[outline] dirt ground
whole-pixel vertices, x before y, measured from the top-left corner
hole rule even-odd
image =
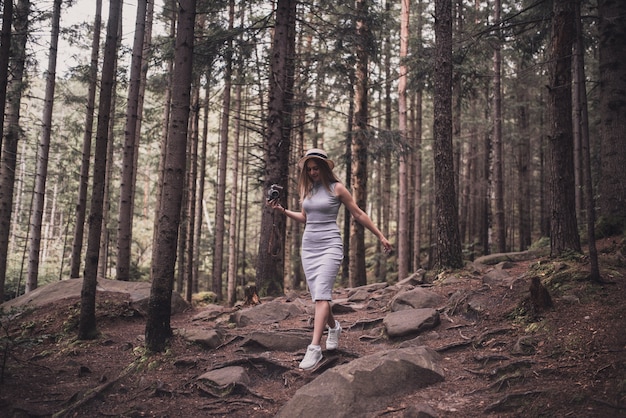
[[[194,326],[222,327],[228,331],[229,339],[217,349],[207,349],[176,336],[165,354],[147,355],[143,348],[144,319],[130,308],[127,298],[117,293],[98,294],[97,313],[100,338],[93,341],[76,341],[79,301],[69,300],[12,317],[3,314],[0,398],[0,417],[40,417],[55,416],[88,417],[195,417],[200,416],[271,417],[302,387],[328,368],[377,351],[409,343],[426,345],[440,352],[446,380],[415,392],[390,398],[369,416],[400,417],[416,416],[416,405],[427,406],[439,417],[626,417],[626,278],[625,245],[622,239],[605,240],[599,248],[603,279],[613,283],[600,285],[585,280],[589,265],[585,258],[561,260],[537,259],[514,264],[507,272],[518,279],[508,287],[485,285],[480,275],[470,269],[445,274],[446,284],[438,277],[431,277],[432,290],[450,298],[448,306],[441,310],[441,325],[412,341],[387,339],[377,329],[362,330],[350,325],[385,317],[388,308],[372,304],[360,311],[336,314],[344,327],[339,350],[319,369],[308,373],[296,367],[304,352],[252,352],[242,347],[246,335],[254,330],[310,330],[310,318],[306,315],[269,326],[232,327],[224,320],[200,323],[192,320],[202,307],[172,317],[174,332]],[[208,370],[234,364],[246,366],[251,378],[249,384],[216,389],[196,379]],[[538,274],[552,295],[554,307],[543,312],[531,312],[528,300],[529,276]],[[469,293],[480,297],[480,307],[465,305]],[[335,299],[346,297],[349,290],[339,289]]]

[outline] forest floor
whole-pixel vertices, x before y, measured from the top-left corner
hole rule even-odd
[[[507,271],[512,277],[525,278],[526,285],[487,286],[468,269],[450,273],[462,278],[440,286],[435,281],[430,289],[443,295],[479,293],[485,296],[481,312],[473,316],[459,314],[452,308],[442,313],[442,323],[437,329],[419,337],[423,343],[439,352],[445,373],[444,381],[402,396],[392,397],[370,416],[409,417],[415,405],[427,405],[437,417],[626,417],[626,244],[621,237],[599,243],[602,276],[611,284],[598,285],[585,280],[589,265],[585,258],[554,261],[543,258],[514,263]],[[77,341],[75,337],[79,306],[77,299],[66,299],[4,320],[0,342],[4,341],[5,352],[1,354],[0,417],[66,416],[77,417],[115,416],[120,417],[194,417],[198,416],[271,417],[292,397],[295,391],[320,375],[324,368],[307,373],[296,368],[303,353],[276,352],[250,355],[241,350],[240,339],[233,339],[216,349],[207,349],[176,336],[166,353],[147,355],[142,347],[145,319],[129,308],[128,300],[121,294],[98,295],[97,314],[100,338],[93,341]],[[399,345],[400,341],[369,338],[366,332],[349,329],[349,325],[386,314],[364,309],[336,315],[345,327],[337,354],[339,363]],[[196,378],[209,370],[231,364],[246,364],[252,372],[249,383],[225,391],[209,387]],[[547,272],[543,279],[553,296],[555,306],[537,316],[528,315],[528,272]],[[310,327],[310,318],[305,315],[273,326],[252,326],[229,330],[241,336],[259,329],[301,330]],[[188,328],[201,307],[171,317],[174,330]],[[291,365],[288,369],[271,369],[259,359],[267,354],[277,363]],[[521,343],[529,349],[525,353],[511,354]],[[556,264],[561,267],[543,271],[537,267]],[[346,297],[347,291],[340,288],[337,297]]]

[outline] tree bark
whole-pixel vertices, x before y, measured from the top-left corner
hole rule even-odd
[[[236,301],[237,269],[239,255],[238,250],[238,229],[239,209],[237,205],[239,189],[239,169],[240,149],[241,121],[243,117],[242,88],[244,77],[242,70],[242,65],[237,65],[238,71],[236,77],[238,82],[235,88],[235,108],[236,116],[235,129],[233,135],[233,146],[231,174],[232,174],[231,180],[229,236],[229,248],[227,284],[227,301],[229,306],[234,306]],[[229,27],[234,27],[235,3],[231,0],[229,7]],[[244,10],[240,10],[242,26],[243,26]]]
[[[88,222],[89,228],[84,277],[81,293],[81,305],[79,321],[78,339],[96,339],[97,331],[95,313],[95,305],[98,265],[100,254],[100,242],[102,227],[106,176],[107,154],[111,103],[113,96],[112,92],[115,79],[115,69],[120,13],[120,0],[110,0],[110,4],[101,81],[96,138],[95,157],[93,171],[93,183],[89,218]]]
[[[13,44],[13,60],[10,64],[10,72],[12,77],[8,85],[6,112],[6,133],[3,143],[0,168],[0,301],[4,301],[4,293],[9,242],[9,236],[12,214],[13,196],[15,185],[15,174],[18,143],[21,135],[20,122],[20,111],[22,95],[24,88],[24,76],[26,57],[26,44],[29,26],[30,0],[19,0],[15,9]]]
[[[169,58],[166,63],[167,70],[166,75],[167,82],[166,82],[163,112],[163,117],[160,147],[160,156],[158,172],[158,178],[156,192],[156,201],[161,203],[161,197],[163,182],[166,151],[170,125],[172,94],[173,84],[174,62],[174,58]],[[168,39],[174,44],[176,36],[177,12],[177,5],[176,0],[166,0],[166,6],[165,10],[169,12],[167,16],[169,23]],[[159,214],[159,204],[155,209],[155,215],[153,229],[153,240],[152,247],[154,248],[157,243],[157,238]]]
[[[367,200],[367,154],[369,130],[368,97],[369,78],[368,69],[369,56],[368,43],[371,35],[368,23],[368,0],[356,0],[356,36],[357,40],[356,51],[355,91],[354,100],[355,104],[351,152],[352,172],[351,186],[356,204],[362,209],[366,208]],[[364,227],[351,217],[350,244],[350,255],[349,282],[350,288],[367,284],[367,280],[365,264],[365,252]]]
[[[56,82],[56,66],[58,51],[58,41],[60,29],[61,0],[55,0],[53,4],[53,10],[51,26],[51,40],[48,59],[48,67],[46,73],[46,82],[43,113],[42,118],[42,128],[37,155],[36,173],[31,216],[29,238],[30,242],[29,249],[29,258],[26,288],[27,293],[37,288],[41,245],[42,225],[48,168],[52,126],[52,117],[54,102],[54,94]]]
[[[10,56],[11,38],[11,28],[13,20],[13,0],[5,0],[3,6],[2,27],[0,37],[0,151],[1,153],[4,134],[4,125],[6,105],[8,80],[8,72]]]
[[[196,198],[198,171],[198,161],[200,109],[200,73],[195,73],[193,77],[192,86],[190,121],[191,130],[188,136],[189,146],[189,150],[188,154],[189,158],[186,190],[187,190],[186,203],[185,207],[186,213],[186,221],[183,227],[185,228],[184,263],[185,298],[187,302],[191,303],[193,294],[194,265],[195,246],[196,242],[194,238],[195,225],[198,220],[195,216],[196,212]],[[204,26],[204,15],[198,18],[199,24],[195,27],[200,28]]]
[[[180,221],[185,174],[188,127],[191,100],[190,95],[192,79],[192,71],[196,6],[196,0],[178,0],[178,26],[175,49],[173,80],[171,122],[167,141],[163,179],[159,215],[156,234],[157,238],[152,258],[151,278],[152,282],[145,333],[146,348],[153,352],[161,352],[166,348],[167,342],[172,333],[170,324],[171,314],[171,301],[176,261],[176,250]]]
[[[134,180],[136,179],[136,152],[139,139],[137,127],[140,123],[139,106],[141,87],[141,82],[147,11],[148,0],[138,0],[137,7],[133,48],[132,53],[128,94],[127,101],[126,118],[120,190],[118,225],[116,275],[117,280],[128,281],[130,278],[130,274],[134,201],[133,196],[135,188]]]
[[[209,95],[208,88],[205,88],[205,95],[202,106],[203,111],[202,130],[202,141],[200,155],[198,182],[198,189],[195,197],[196,201],[195,205],[196,209],[195,216],[196,221],[195,223],[193,245],[193,275],[192,292],[199,292],[199,277],[200,255],[200,246],[202,234],[203,216],[203,207],[205,188],[207,155],[208,129]],[[206,78],[208,86],[211,82],[210,71],[207,71]]]
[[[398,103],[399,131],[403,148],[399,157],[399,166],[398,170],[399,180],[399,195],[398,240],[397,244],[398,258],[398,279],[401,280],[408,276],[410,260],[409,255],[409,225],[410,227],[408,205],[409,195],[408,191],[409,187],[408,168],[409,147],[407,121],[407,68],[406,61],[408,54],[409,32],[410,4],[409,0],[401,0],[400,46],[400,62],[398,84]]]
[[[281,205],[286,205],[288,201],[288,180],[293,108],[293,90],[296,4],[296,0],[278,0],[276,7],[276,18],[270,65],[270,74],[267,139],[265,156],[264,191],[272,184],[277,184],[283,187],[284,193],[281,194]],[[285,217],[276,213],[270,208],[264,205],[261,222],[261,230],[256,273],[256,284],[261,294],[275,296],[283,293],[284,243],[286,232],[286,224]]]
[[[452,35],[451,0],[435,0],[435,62],[434,85],[434,159],[435,171],[434,186],[436,218],[436,244],[437,248],[435,265],[441,268],[460,268],[463,264],[458,225],[458,214],[453,161],[452,130],[452,109],[451,105],[452,89]]]
[[[111,223],[110,219],[111,207],[111,183],[113,178],[114,168],[116,165],[114,160],[115,154],[115,147],[116,131],[115,131],[117,111],[117,77],[115,76],[112,84],[108,128],[107,146],[106,151],[105,178],[102,211],[102,224],[100,238],[100,245],[98,265],[98,271],[96,277],[107,278],[107,270],[109,267],[109,255],[111,243]],[[117,74],[118,65],[117,54],[121,46],[123,23],[123,1],[119,2],[119,15],[117,32],[116,57],[113,67],[113,73]]]
[[[518,139],[517,148],[517,176],[518,186],[515,195],[517,202],[517,206],[519,245],[519,250],[523,251],[529,248],[532,242],[531,203],[531,152],[529,122],[529,111],[527,103],[530,102],[527,92],[527,87],[521,79],[516,87],[518,90],[519,103],[517,106]],[[519,73],[523,73],[527,70],[526,57],[522,56],[519,60]]]
[[[587,236],[590,265],[590,281],[603,282],[600,272],[596,242],[596,233],[595,229],[596,215],[595,209],[596,205],[596,200],[592,180],[588,113],[585,68],[581,13],[580,9],[581,5],[578,1],[575,5],[575,22],[576,32],[574,54],[573,56],[575,65],[574,78],[574,93],[577,98],[576,103],[575,114],[580,123],[580,130],[579,128],[580,139],[582,171],[582,183],[584,191],[583,195],[586,196],[586,210]]]
[[[506,233],[505,218],[504,195],[503,161],[502,114],[501,55],[500,31],[497,31],[497,36],[493,59],[494,71],[493,112],[493,159],[494,217],[494,229],[495,235],[494,240],[498,252],[506,252]],[[494,20],[496,25],[501,25],[500,18],[501,0],[495,0],[494,11]]]
[[[100,48],[100,44],[102,0],[96,0],[96,8],[94,22],[94,30],[91,49],[91,58],[88,76],[89,81],[86,105],[85,128],[83,138],[81,168],[80,169],[80,179],[75,216],[76,216],[70,265],[70,278],[79,278],[80,272],[84,235],[89,177],[94,118],[98,68],[98,60]]]
[[[555,0],[553,5],[552,36],[549,49],[551,60],[549,87],[549,108],[551,130],[548,140],[549,167],[550,171],[551,215],[551,256],[559,256],[569,250],[581,253],[580,239],[578,233],[575,206],[575,193],[573,151],[572,112],[572,90],[571,57],[574,38],[574,15],[573,2],[566,0]]]
[[[626,143],[624,136],[626,129],[626,102],[624,98],[626,94],[626,52],[626,2],[618,0],[598,0],[598,6],[600,18],[599,25],[599,62],[600,90],[599,95],[600,135],[601,143],[600,147],[601,175],[598,183],[599,187],[598,212],[603,221],[606,235],[623,233],[626,229],[626,177],[623,172],[626,165]]]
[[[230,126],[231,101],[232,85],[232,40],[228,40],[224,60],[224,85],[222,103],[222,115],[220,124],[219,159],[217,191],[216,202],[215,225],[213,262],[212,276],[213,280],[213,290],[218,300],[223,300],[223,271],[224,251],[225,225],[226,195],[226,184]],[[234,24],[234,5],[231,0],[229,10],[229,28]]]

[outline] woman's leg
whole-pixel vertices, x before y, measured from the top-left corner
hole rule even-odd
[[[315,303],[314,326],[313,336],[312,341],[312,345],[320,345],[321,340],[324,330],[327,325],[334,329],[335,325],[335,320],[331,310],[329,301],[321,300],[316,300]]]

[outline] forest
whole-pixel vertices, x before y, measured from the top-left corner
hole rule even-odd
[[[335,162],[337,174],[396,249],[387,257],[373,236],[344,212],[339,220],[344,237],[344,263],[339,282],[343,287],[403,279],[418,269],[439,270],[460,268],[467,261],[489,253],[523,251],[537,245],[549,246],[552,257],[588,249],[592,265],[591,280],[602,281],[594,256],[595,238],[624,234],[626,223],[626,2],[619,0],[501,0],[301,1],[169,0],[151,1],[3,0],[0,54],[1,148],[0,185],[0,296],[6,301],[53,281],[83,278],[80,338],[95,336],[94,302],[97,278],[152,282],[146,343],[160,351],[169,326],[167,307],[173,291],[190,301],[195,294],[233,306],[253,284],[262,297],[305,287],[299,259],[300,226],[267,207],[266,193],[271,184],[282,186],[281,204],[298,211],[297,162],[308,148],[324,148]],[[68,16],[79,16],[77,23],[65,24]]]

